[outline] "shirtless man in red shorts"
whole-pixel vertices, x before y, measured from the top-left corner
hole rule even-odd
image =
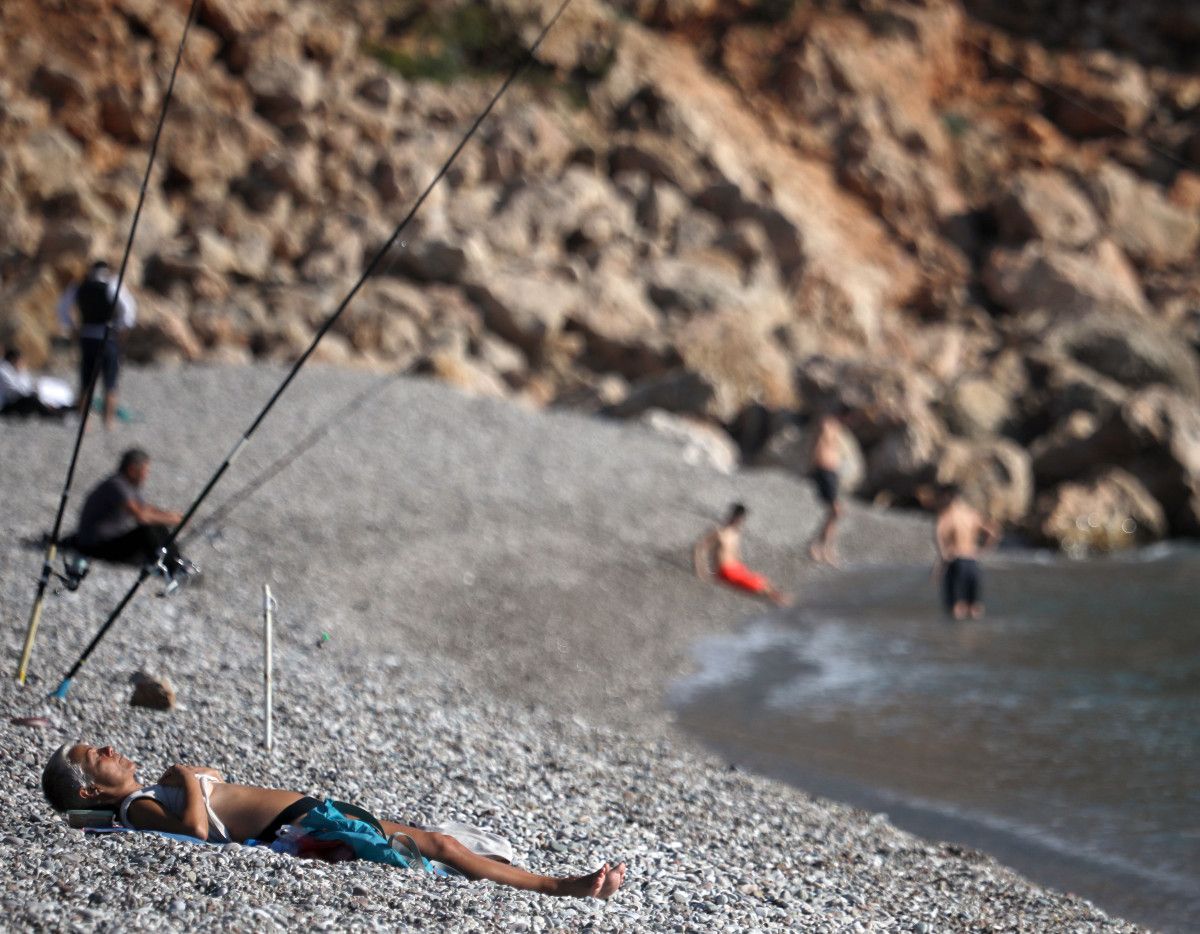
[[[699,578],[706,579],[712,576],[714,564],[716,577],[733,587],[764,597],[778,606],[789,606],[792,602],[792,597],[779,591],[764,577],[749,570],[740,560],[740,548],[742,529],[747,511],[743,504],[737,502],[731,506],[726,522],[699,539],[693,549],[694,570]]]

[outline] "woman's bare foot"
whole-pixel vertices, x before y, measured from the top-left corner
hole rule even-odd
[[[620,863],[614,869],[606,862],[601,868],[588,875],[562,880],[562,887],[556,894],[577,897],[590,897],[605,900],[611,897],[622,884],[626,871],[626,863]]]
[[[810,559],[819,564],[825,562],[825,558],[822,548],[815,542],[809,546],[808,551]]]

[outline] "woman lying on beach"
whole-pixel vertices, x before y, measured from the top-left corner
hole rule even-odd
[[[214,769],[173,764],[153,786],[141,786],[136,777],[136,765],[109,746],[99,747],[81,743],[63,745],[54,753],[43,771],[42,785],[45,796],[56,811],[114,808],[120,822],[129,829],[163,831],[218,843],[274,840],[283,825],[301,825],[310,812],[331,813],[367,823],[381,832],[380,843],[396,835],[411,840],[424,858],[438,861],[472,879],[486,879],[516,888],[557,896],[608,898],[621,886],[626,870],[624,862],[612,868],[608,863],[589,875],[559,878],[538,875],[474,852],[452,837],[388,821],[380,821],[356,806],[317,799],[292,791],[229,783]]]

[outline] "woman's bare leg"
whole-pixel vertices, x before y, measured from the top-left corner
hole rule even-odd
[[[548,895],[609,898],[624,880],[625,863],[611,869],[607,863],[597,871],[584,876],[557,878],[540,875],[476,854],[450,836],[421,830],[389,821],[380,821],[386,834],[400,833],[411,837],[423,856],[450,866],[472,879],[485,879],[520,889],[534,891]]]

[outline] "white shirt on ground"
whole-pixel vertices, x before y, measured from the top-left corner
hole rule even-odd
[[[34,394],[35,386],[32,376],[28,373],[17,370],[12,364],[4,360],[0,360],[0,409],[20,399]]]

